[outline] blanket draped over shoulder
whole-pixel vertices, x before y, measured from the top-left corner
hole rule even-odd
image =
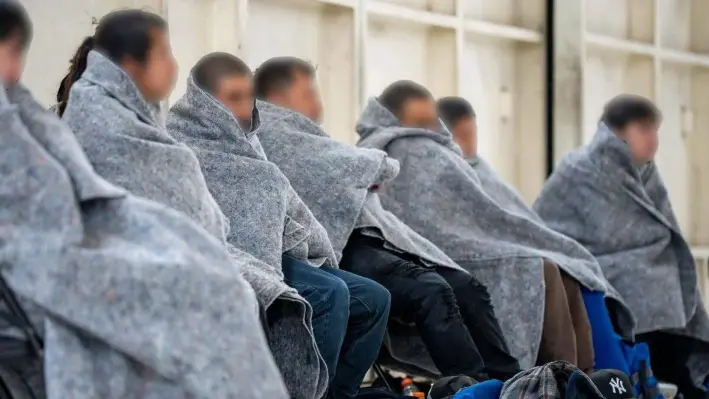
[[[381,149],[400,162],[401,172],[391,183],[384,186],[380,196],[384,207],[391,211],[416,231],[437,245],[457,263],[470,272],[489,288],[495,309],[512,354],[518,359],[523,369],[535,364],[541,336],[544,304],[543,258],[552,256],[548,251],[544,251],[548,244],[537,239],[538,228],[526,219],[504,209],[485,193],[475,172],[465,160],[449,132],[442,125],[440,133],[424,129],[402,127],[398,119],[375,99],[371,98],[357,124],[357,132],[361,136],[358,146]],[[591,289],[604,291],[604,283],[587,271],[572,269],[568,272]]]
[[[296,193],[278,167],[266,159],[258,139],[259,123],[258,111],[254,109],[250,132],[244,132],[231,112],[189,78],[186,93],[170,110],[167,125],[169,133],[193,150],[198,157],[208,188],[230,221],[232,228],[227,240],[238,248],[246,250],[280,271],[283,253],[316,266],[325,264],[337,268],[337,261],[326,232]],[[301,356],[296,364],[297,368],[291,373],[285,373],[286,383],[294,388],[304,386],[309,381],[318,381],[318,375],[312,375],[312,370],[320,364],[319,390],[313,394],[323,392],[327,382],[326,366],[315,356],[307,358]],[[282,347],[283,356],[293,356],[294,348]]]
[[[43,109],[20,85],[0,90],[0,259],[3,277],[22,300],[37,328],[44,334],[44,374],[48,399],[130,399],[178,397],[207,398],[253,397],[257,398],[288,397],[260,326],[255,294],[241,276],[241,270],[250,260],[231,259],[223,245],[196,223],[173,209],[132,195],[100,178],[93,170],[70,129],[52,113]]]
[[[321,223],[325,226],[339,257],[353,229],[357,228],[383,239],[390,250],[399,251],[421,258],[424,264],[440,266],[463,270],[435,245],[411,229],[397,217],[383,208],[377,193],[370,190],[374,186],[384,185],[398,174],[398,162],[388,157],[386,153],[380,150],[360,148],[333,140],[319,125],[300,113],[270,103],[258,101],[257,106],[261,116],[259,138],[269,160],[277,165]],[[388,336],[385,341],[395,359],[435,373],[435,367],[418,335],[412,337]]]
[[[279,267],[255,258],[242,248],[226,245],[229,223],[209,191],[196,156],[189,148],[169,135],[159,117],[157,108],[146,102],[130,78],[115,64],[99,53],[90,52],[87,67],[81,79],[73,85],[63,118],[72,128],[97,173],[106,179],[138,196],[164,204],[185,214],[201,225],[228,248],[236,264],[243,264],[242,271],[244,277],[254,289],[263,308],[279,310],[268,312],[272,329],[269,336],[270,346],[285,379],[295,372],[313,370],[319,376],[319,366],[316,346],[309,326],[311,310],[308,304],[291,288],[286,285]],[[315,391],[318,380],[313,377],[312,385],[299,383],[298,388]],[[316,362],[311,370],[308,366],[314,358]],[[297,396],[303,390],[290,392]]]
[[[667,190],[654,163],[650,163],[640,168],[635,166],[627,145],[602,123],[591,143],[567,155],[555,169],[534,205],[534,210],[553,229],[578,241],[596,256],[608,280],[628,305],[637,319],[637,333],[665,330],[709,342],[709,320],[698,289],[695,263],[689,246],[683,237],[670,204]],[[703,360],[697,356],[690,360],[694,381],[700,383],[709,373],[709,358],[705,352]]]
[[[527,205],[519,192],[512,186],[507,183],[497,174],[492,166],[482,158],[478,156],[468,161],[471,166],[476,173],[483,191],[504,210],[527,221],[518,225],[532,232],[539,244],[533,247],[544,253],[544,257],[554,261],[564,270],[588,287],[600,288],[599,280],[605,289],[607,299],[611,299],[621,333],[628,338],[632,338],[635,321],[632,313],[620,296],[606,279],[597,260],[585,247],[572,239],[549,228],[539,216]]]

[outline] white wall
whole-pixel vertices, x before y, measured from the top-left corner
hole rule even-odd
[[[119,7],[146,7],[159,12],[170,21],[173,46],[181,68],[180,81],[171,101],[183,94],[185,80],[193,63],[206,52],[218,50],[235,52],[255,68],[268,57],[283,55],[300,56],[316,65],[326,108],[325,126],[337,140],[355,142],[353,127],[363,101],[397,79],[412,79],[428,86],[436,96],[461,95],[470,100],[478,113],[480,152],[531,201],[537,195],[545,176],[544,58],[543,35],[545,27],[544,0],[60,0],[23,0],[35,22],[36,32],[25,80],[42,101],[51,105],[58,84],[79,41],[92,31],[92,20]],[[665,114],[658,160],[682,226],[695,243],[709,245],[709,158],[704,155],[709,145],[709,30],[704,17],[709,11],[709,0],[561,0],[567,12],[578,11],[581,23],[563,27],[573,34],[560,35],[559,49],[579,53],[557,71],[560,77],[573,70],[580,76],[577,83],[558,80],[564,104],[559,104],[557,119],[578,111],[579,117],[563,126],[568,150],[591,138],[603,105],[611,96],[624,92],[640,93],[656,100]],[[562,20],[576,21],[569,15]]]

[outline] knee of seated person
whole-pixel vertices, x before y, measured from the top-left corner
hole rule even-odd
[[[327,287],[327,292],[325,292],[323,296],[327,299],[330,309],[349,309],[350,297],[349,289],[346,283],[340,278],[333,278]]]
[[[389,311],[391,300],[391,296],[389,291],[384,287],[378,283],[371,281],[368,292],[368,296],[367,301],[373,312],[380,314],[384,313]]]
[[[456,297],[453,289],[446,281],[441,278],[440,280],[427,280],[423,282],[417,287],[415,288],[414,295],[412,295],[412,300],[417,303],[412,304],[413,306],[420,305],[425,306],[443,301],[450,303],[457,304]]]

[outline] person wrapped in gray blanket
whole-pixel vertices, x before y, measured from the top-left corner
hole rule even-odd
[[[480,181],[480,185],[487,195],[507,210],[527,219],[541,229],[549,231],[543,220],[527,205],[521,195],[514,187],[503,180],[494,169],[477,151],[478,136],[475,111],[470,103],[466,99],[459,97],[446,97],[438,100],[437,105],[439,115],[451,132],[453,137],[460,147],[463,155],[476,173]],[[583,310],[585,305],[582,296],[572,278],[566,273],[562,273],[562,278],[567,288],[567,296],[576,335],[577,344],[581,345],[588,340],[591,330],[593,339],[601,343],[613,339],[607,336],[613,332],[599,326],[611,326],[612,322],[608,314],[595,314],[593,320],[599,324],[597,329],[589,324],[589,318]],[[592,261],[593,257],[581,244],[573,242],[570,238],[557,234],[548,234],[547,239],[568,242],[566,246],[570,255],[580,262],[587,262]],[[617,368],[616,364],[603,362],[609,357],[607,353],[599,353],[595,351],[596,364],[600,363],[607,367],[611,366]],[[608,301],[610,305],[616,301]],[[602,323],[598,318],[603,318]],[[618,297],[617,292],[614,297]]]
[[[327,232],[297,194],[279,168],[267,159],[260,144],[260,110],[254,104],[252,73],[245,63],[231,54],[218,52],[206,55],[195,65],[188,80],[186,93],[170,110],[167,120],[168,131],[175,138],[195,150],[210,191],[229,219],[233,228],[227,239],[237,247],[246,248],[258,258],[270,264],[281,266],[285,281],[303,295],[313,308],[313,330],[318,347],[327,366],[329,377],[328,398],[354,398],[365,375],[379,353],[389,313],[389,293],[378,283],[337,268],[337,259]]]
[[[410,81],[399,81],[390,85],[376,98],[370,99],[357,124],[357,132],[361,138],[357,146],[381,149],[399,161],[401,166],[399,175],[379,191],[384,206],[412,228],[445,251],[450,257],[489,288],[496,314],[511,351],[523,368],[560,359],[590,370],[594,365],[592,341],[588,337],[583,341],[575,339],[576,329],[568,298],[569,294],[579,299],[579,283],[592,291],[607,292],[600,268],[591,255],[576,243],[505,208],[485,193],[478,176],[462,156],[461,150],[438,117],[435,100],[425,87]],[[585,320],[585,335],[590,334],[585,306],[575,306]],[[561,271],[573,277],[565,285]]]
[[[695,264],[689,245],[683,236],[671,206],[668,193],[653,160],[658,147],[658,132],[661,121],[660,110],[649,100],[635,95],[619,95],[606,104],[595,135],[590,143],[564,157],[547,181],[533,208],[548,226],[582,243],[596,256],[608,280],[633,312],[637,320],[636,339],[649,343],[655,377],[676,384],[685,398],[709,398],[706,385],[709,372],[709,319],[699,291]]]
[[[0,210],[0,261],[2,277],[20,299],[20,304],[43,339],[44,349],[42,358],[0,360],[3,397],[7,394],[14,399],[49,399],[238,398],[288,398],[287,392],[272,357],[258,319],[258,303],[254,293],[241,276],[241,267],[257,260],[245,257],[234,261],[221,243],[191,220],[173,209],[132,195],[97,176],[70,129],[52,113],[43,109],[19,81],[31,31],[29,19],[22,7],[14,1],[0,0]],[[1,337],[24,337],[8,326],[3,316],[0,331]]]
[[[385,186],[398,172],[398,163],[379,150],[359,148],[333,140],[318,124],[322,116],[322,106],[315,79],[315,69],[309,62],[293,57],[279,57],[268,60],[257,68],[254,79],[261,115],[260,141],[270,161],[276,163],[316,216],[327,229],[337,253],[342,256],[340,267],[379,282],[392,293],[392,310],[396,320],[405,322],[391,322],[386,342],[392,366],[414,373],[431,373],[435,375],[467,375],[483,381],[489,377],[506,380],[520,371],[519,363],[510,354],[491,305],[487,289],[429,241],[419,235],[381,206],[377,189]]]
[[[155,201],[181,212],[200,224],[228,250],[236,264],[243,264],[242,274],[256,292],[261,306],[267,310],[270,346],[291,394],[301,398],[314,397],[327,384],[325,367],[320,360],[310,324],[311,309],[307,302],[285,283],[279,269],[255,259],[248,250],[227,245],[226,236],[229,232],[229,223],[209,191],[197,159],[192,151],[169,136],[160,115],[158,103],[166,98],[173,88],[177,72],[170,45],[167,24],[160,16],[145,11],[128,9],[109,13],[100,20],[94,36],[85,39],[72,62],[68,77],[64,80],[65,106],[62,117],[72,128],[95,170],[104,178],[138,196]]]

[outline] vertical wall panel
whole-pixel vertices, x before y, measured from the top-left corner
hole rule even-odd
[[[709,94],[707,90],[709,86],[709,69],[694,69],[691,90],[694,118],[694,125],[688,141],[691,154],[691,172],[690,195],[691,229],[684,234],[690,234],[693,244],[709,247],[709,157],[707,153],[709,146]]]
[[[690,71],[686,68],[669,65],[665,65],[662,72],[662,95],[658,103],[663,113],[663,123],[660,130],[660,145],[656,158],[657,164],[669,192],[671,201],[679,223],[683,231],[690,233],[691,206],[690,196],[691,171],[691,153],[685,141],[686,132],[683,123],[683,112],[692,108],[691,97],[691,78]]]
[[[662,23],[660,32],[661,44],[669,48],[683,50],[689,50],[691,39],[691,24],[690,24],[692,9],[692,0],[658,0],[659,9],[657,10],[660,14]]]
[[[584,117],[583,134],[584,142],[590,141],[596,130],[598,120],[602,112],[604,104],[614,96],[624,93],[638,94],[652,99],[654,89],[653,78],[654,74],[653,61],[649,58],[622,54],[611,52],[589,51],[586,60],[584,82]]]
[[[175,89],[169,99],[169,104],[174,104],[185,92],[187,79],[192,67],[202,56],[211,51],[209,30],[211,26],[209,22],[211,18],[210,2],[203,3],[179,1],[170,1],[167,8],[168,12],[167,19],[171,27],[170,36],[174,54],[179,67],[179,73]],[[186,21],[190,21],[190,29],[180,29]]]
[[[514,108],[513,97],[515,93],[515,44],[507,41],[477,38],[473,41],[467,38],[463,60],[465,72],[461,77],[461,95],[470,101],[476,111],[478,128],[478,152],[495,166],[500,174],[510,182],[515,180],[515,167],[514,163],[515,143]]]
[[[359,115],[359,107],[356,101],[356,88],[354,84],[356,80],[356,67],[353,61],[355,56],[354,23],[354,12],[350,9],[328,6],[322,10],[322,34],[320,38],[320,62],[318,66],[318,78],[325,108],[323,126],[330,135],[339,140],[350,143],[355,143],[358,137],[354,129],[356,120]]]
[[[295,56],[311,62],[317,69],[317,74],[325,108],[325,116],[323,127],[334,137],[345,142],[354,142],[355,113],[353,80],[355,73],[352,60],[354,53],[353,25],[354,17],[352,10],[333,6],[309,5],[279,1],[257,1],[250,5],[247,33],[244,44],[244,54],[251,67],[256,68],[267,59],[278,56]]]
[[[309,61],[317,65],[320,59],[319,37],[321,28],[321,15],[319,7],[305,7],[282,1],[262,1],[251,2],[244,46],[244,54],[250,66],[255,68],[264,61],[274,56],[296,56]]]
[[[515,63],[515,75],[516,89],[513,96],[516,122],[516,147],[514,152],[504,153],[509,159],[515,163],[515,179],[508,181],[517,187],[528,203],[532,203],[537,197],[546,179],[546,165],[547,139],[545,111],[546,104],[545,58],[544,48],[539,45],[517,44],[517,51]]]
[[[427,60],[426,55],[427,37],[426,28],[419,25],[390,22],[386,22],[376,19],[370,21],[368,29],[369,33],[366,58],[367,92],[369,96],[376,96],[387,86],[395,81],[405,79],[412,80],[427,86]]]
[[[426,80],[428,87],[436,98],[447,96],[456,95],[458,91],[458,79],[455,31],[449,29],[437,28],[433,27],[427,29],[426,62]]]

